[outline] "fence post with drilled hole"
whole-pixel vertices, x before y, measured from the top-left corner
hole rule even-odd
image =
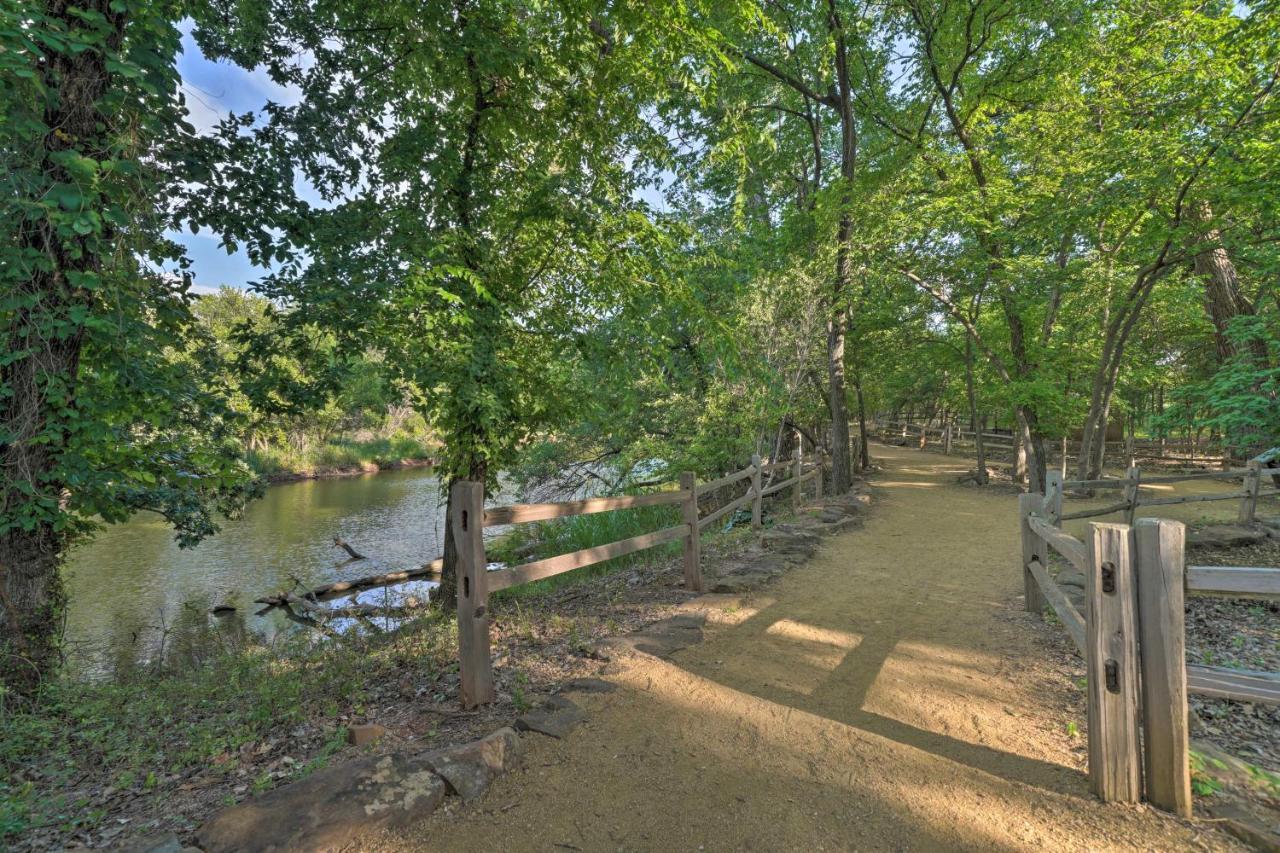
[[[495,699],[490,657],[489,618],[487,607],[487,569],[483,538],[484,514],[484,487],[482,483],[458,480],[452,484],[450,492],[450,524],[456,550],[457,606],[460,690],[461,703],[467,709],[491,702]]]
[[[1139,622],[1143,737],[1143,758],[1148,802],[1184,818],[1191,817],[1187,684],[1185,658],[1184,574],[1185,525],[1173,520],[1141,519],[1134,525],[1135,559],[1138,598],[1137,617]]]
[[[1088,702],[1088,763],[1091,790],[1106,802],[1139,802],[1142,793],[1138,733],[1138,674],[1136,596],[1133,571],[1133,531],[1129,525],[1092,523],[1086,543],[1089,548],[1086,577],[1086,631],[1085,642]]]

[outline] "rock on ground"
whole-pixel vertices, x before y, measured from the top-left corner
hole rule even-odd
[[[233,851],[338,850],[351,844],[360,836],[371,831],[400,827],[430,815],[446,795],[446,786],[425,756],[389,755],[366,758],[330,767],[304,779],[228,809],[216,815],[197,832],[197,845],[207,853],[229,853]]]
[[[521,744],[517,733],[509,727],[499,730],[482,739],[462,745],[429,752],[423,756],[426,764],[447,782],[450,789],[469,802],[482,795],[496,777],[518,765],[521,752]]]
[[[575,703],[562,696],[553,696],[541,708],[530,711],[518,718],[514,726],[521,731],[532,731],[559,739],[567,736],[571,730],[588,718]]]

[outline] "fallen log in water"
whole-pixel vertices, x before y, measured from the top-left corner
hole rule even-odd
[[[318,586],[299,595],[294,593],[284,592],[255,599],[255,603],[263,604],[269,607],[285,607],[294,597],[315,601],[323,601],[364,590],[412,580],[438,580],[442,569],[442,560],[438,559],[420,568],[381,573],[347,581],[340,581]]]

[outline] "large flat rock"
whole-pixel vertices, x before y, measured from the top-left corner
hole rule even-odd
[[[230,853],[234,851],[327,851],[344,849],[366,833],[402,826],[429,816],[446,795],[446,783],[432,769],[426,754],[363,758],[321,770],[308,777],[222,811],[202,826],[197,835],[197,845],[207,853]]]

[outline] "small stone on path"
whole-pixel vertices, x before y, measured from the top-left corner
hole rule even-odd
[[[375,743],[386,735],[388,731],[384,726],[374,723],[368,724],[358,724],[347,727],[347,742],[353,746],[362,747]]]
[[[565,737],[578,725],[587,719],[586,714],[571,701],[563,697],[552,697],[543,708],[531,710],[516,720],[515,726],[518,730],[535,732],[559,739]]]

